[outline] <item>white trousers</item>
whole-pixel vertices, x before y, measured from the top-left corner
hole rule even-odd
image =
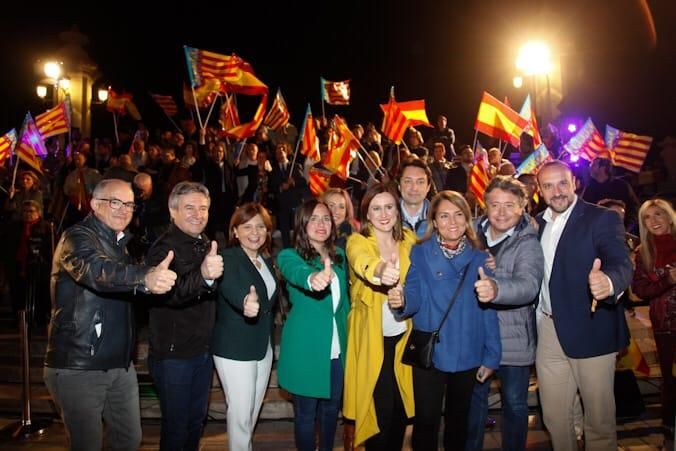
[[[265,357],[259,361],[242,361],[227,359],[214,355],[214,363],[223,388],[227,405],[227,431],[229,451],[251,451],[253,433],[262,405],[270,377],[272,362],[272,350],[269,344]]]

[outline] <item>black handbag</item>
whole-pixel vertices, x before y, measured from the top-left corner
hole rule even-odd
[[[459,283],[451,299],[447,309],[437,329],[431,332],[413,329],[409,335],[402,357],[402,363],[418,367],[424,369],[428,369],[432,367],[432,362],[435,344],[439,341],[439,333],[451,309],[455,302],[465,280],[469,263],[464,269]]]

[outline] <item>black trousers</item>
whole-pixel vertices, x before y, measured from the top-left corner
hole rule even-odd
[[[413,376],[415,407],[415,415],[412,440],[413,451],[438,450],[438,440],[444,393],[445,388],[444,429],[444,447],[446,451],[457,450],[464,450],[467,434],[468,418],[471,399],[476,376],[477,368],[455,373],[443,372],[434,368],[427,370],[414,367]]]
[[[373,396],[378,424],[380,432],[365,442],[365,451],[384,451],[401,450],[406,426],[406,415],[394,372],[395,356],[395,347],[404,334],[393,337],[384,337],[384,355],[382,367],[374,391]]]

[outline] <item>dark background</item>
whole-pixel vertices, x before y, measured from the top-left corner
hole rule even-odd
[[[601,132],[607,122],[626,131],[662,137],[676,132],[676,2],[670,0],[537,1],[533,0],[404,2],[378,0],[358,2],[240,2],[236,5],[216,7],[196,2],[148,7],[143,4],[96,3],[96,8],[32,5],[29,11],[0,18],[0,132],[20,125],[27,109],[36,114],[46,109],[34,92],[39,78],[34,63],[59,48],[58,33],[75,25],[91,39],[85,50],[100,68],[100,86],[111,84],[114,89],[130,91],[149,127],[170,127],[148,96],[147,91],[173,95],[181,104],[181,84],[187,77],[182,44],[228,54],[234,52],[251,63],[258,77],[270,87],[272,95],[280,86],[292,113],[292,121],[299,126],[308,100],[316,116],[320,113],[319,76],[333,80],[352,79],[352,106],[327,108],[327,114],[340,113],[352,121],[381,123],[382,116],[377,103],[386,103],[390,86],[395,85],[397,100],[425,99],[430,120],[445,113],[460,142],[471,142],[473,125],[482,91],[487,90],[500,99],[507,95],[514,108],[519,109],[526,92],[512,87],[516,52],[521,42],[534,37],[548,39],[561,54],[563,82],[566,89],[560,109],[568,116],[592,117]],[[92,130],[113,133],[96,122],[113,122],[98,105]],[[650,33],[642,4],[648,5],[655,23],[656,39]]]

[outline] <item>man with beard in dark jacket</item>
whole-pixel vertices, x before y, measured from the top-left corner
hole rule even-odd
[[[155,267],[130,264],[130,256],[125,248],[130,236],[125,230],[131,220],[135,205],[131,185],[121,180],[109,179],[100,182],[93,191],[90,204],[92,211],[85,219],[65,231],[60,240],[54,255],[51,274],[52,315],[49,331],[49,339],[45,360],[44,377],[47,387],[61,414],[72,450],[87,451],[101,449],[103,432],[102,417],[106,423],[106,441],[112,450],[137,450],[141,441],[141,429],[138,384],[132,357],[135,342],[132,303],[132,294],[141,291],[163,294],[170,290],[177,276],[168,267],[174,253],[165,253]]]
[[[168,251],[174,251],[175,257],[172,268],[178,275],[175,287],[155,304],[150,311],[150,345],[148,366],[159,394],[162,419],[160,446],[161,450],[197,450],[207,412],[213,367],[210,345],[215,318],[216,280],[223,274],[223,259],[218,253],[216,241],[209,241],[203,232],[208,223],[210,199],[208,190],[203,184],[192,182],[181,182],[176,185],[170,194],[168,204],[172,222],[167,232],[161,235],[149,250],[147,261],[151,264],[160,260]]]

